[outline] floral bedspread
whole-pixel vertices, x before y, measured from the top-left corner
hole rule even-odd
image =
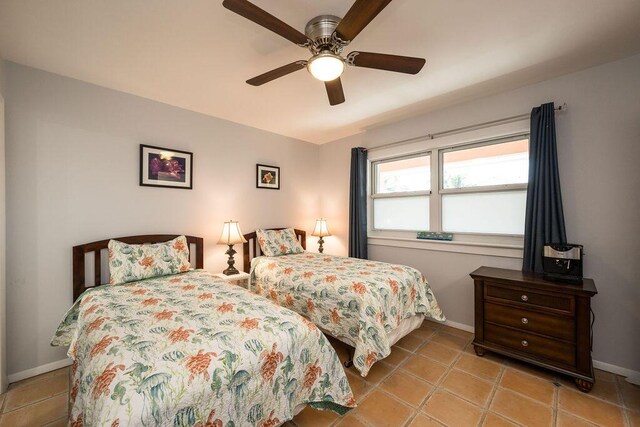
[[[267,296],[276,303],[302,314],[332,336],[355,344],[354,364],[364,377],[373,364],[389,355],[391,351],[387,334],[398,326],[402,320],[420,314],[438,321],[445,321],[444,316],[426,279],[419,271],[411,267],[379,262],[305,252],[277,257],[257,257],[252,260],[252,291]]]
[[[71,426],[190,426],[235,427],[244,426],[273,427],[291,419],[296,406],[305,403],[317,408],[343,413],[355,405],[353,395],[337,355],[320,330],[312,323],[292,311],[278,306],[237,286],[224,283],[205,271],[197,271],[114,286],[103,286],[87,291],[68,312],[52,340],[52,345],[70,345],[69,355],[73,360],[71,394]]]

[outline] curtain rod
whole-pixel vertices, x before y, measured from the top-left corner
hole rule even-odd
[[[403,145],[427,139],[432,140],[436,138],[446,136],[489,127],[501,124],[506,124],[526,119],[530,117],[530,113],[526,113],[518,115],[486,122],[476,124],[453,129],[445,131],[427,134],[407,139],[386,144],[366,149],[366,151],[373,151],[381,149],[390,148],[388,147]],[[558,107],[554,108],[555,111],[566,111],[568,107],[566,102]]]

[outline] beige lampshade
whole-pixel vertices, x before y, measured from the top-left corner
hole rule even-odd
[[[328,229],[326,220],[322,218],[316,220],[316,223],[315,228],[312,233],[312,236],[323,237],[328,236],[332,235],[331,234]]]
[[[224,223],[223,231],[219,240],[217,244],[232,245],[240,243],[245,243],[246,239],[244,238],[238,222],[236,221],[229,221]]]

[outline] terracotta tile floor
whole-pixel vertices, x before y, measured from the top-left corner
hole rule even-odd
[[[596,371],[596,385],[590,394],[580,393],[573,385],[571,379],[493,354],[480,358],[476,356],[470,344],[472,334],[426,321],[423,326],[398,344],[387,359],[375,365],[367,378],[361,378],[353,367],[346,370],[359,406],[344,417],[307,408],[292,421],[287,423],[286,427],[359,426],[457,426],[615,426],[640,427],[640,387],[629,384],[621,377],[602,371]],[[0,427],[39,426],[66,426],[68,382],[68,367],[10,385],[9,391],[0,397]],[[341,359],[345,360],[347,356],[343,346],[332,341]]]

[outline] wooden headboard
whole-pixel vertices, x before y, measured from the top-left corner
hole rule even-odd
[[[243,270],[248,273],[250,272],[251,260],[256,257],[261,255],[261,251],[256,236],[256,231],[243,235],[247,242],[243,243]],[[297,229],[294,229],[296,236],[300,242],[302,247],[306,250],[306,231]],[[279,228],[271,228],[265,230],[281,230],[285,227]]]
[[[107,250],[110,239],[103,240],[79,245],[73,247],[73,299],[74,301],[87,289],[109,283],[102,281],[102,261],[101,252]],[[159,235],[145,235],[121,237],[112,239],[129,244],[160,243],[172,240],[180,235]],[[186,236],[187,241],[190,251],[190,256],[193,255],[192,246],[195,246],[195,264],[196,268],[203,268],[203,238],[191,236]],[[85,275],[85,255],[93,253],[93,283],[87,283]]]

